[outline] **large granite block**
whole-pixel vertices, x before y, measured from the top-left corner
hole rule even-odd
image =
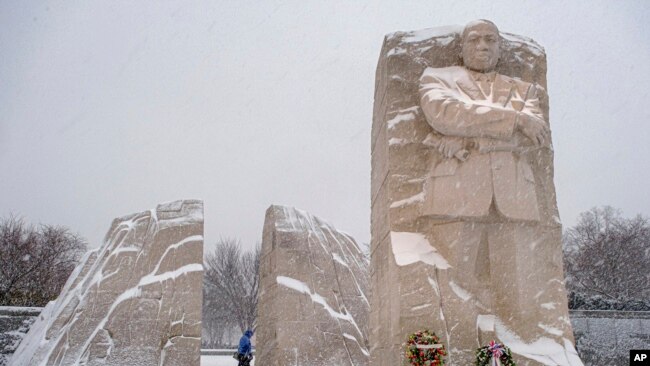
[[[267,211],[265,220],[260,271],[260,288],[258,304],[257,351],[257,364],[270,366],[309,365],[332,366],[360,366],[369,364],[368,340],[367,261],[354,240],[348,235],[337,230],[326,222],[303,211],[283,206],[271,206]]]
[[[373,366],[393,366],[403,364],[402,346],[411,332],[429,328],[438,334],[449,351],[448,362],[453,365],[473,365],[476,349],[492,339],[501,341],[512,349],[518,365],[582,365],[574,349],[562,269],[561,232],[553,181],[553,154],[548,117],[548,100],[546,90],[546,56],[542,47],[529,38],[501,32],[490,21],[475,21],[465,27],[455,26],[389,34],[385,37],[377,68],[372,138],[371,324],[370,339]]]
[[[203,205],[201,201],[185,200],[158,205],[155,209],[115,219],[101,247],[88,253],[71,275],[57,300],[47,305],[17,350],[10,362],[12,366],[112,365],[117,366],[150,365],[172,366],[177,365],[200,366],[200,350],[203,265]]]

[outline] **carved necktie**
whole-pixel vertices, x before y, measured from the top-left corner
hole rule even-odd
[[[480,73],[482,74],[477,75],[476,79],[479,86],[481,90],[486,97],[489,97],[491,94],[491,83],[489,75]]]

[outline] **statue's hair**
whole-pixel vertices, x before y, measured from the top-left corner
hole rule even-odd
[[[470,22],[465,25],[461,34],[461,39],[465,38],[467,32],[470,28],[479,24],[487,24],[492,26],[497,32],[497,34],[499,34],[499,30],[495,23],[489,20],[485,19],[479,19]]]

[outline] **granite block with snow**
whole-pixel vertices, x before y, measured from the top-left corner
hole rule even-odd
[[[151,365],[171,366],[176,365],[198,366],[200,362],[200,348],[203,264],[203,203],[196,200],[183,200],[159,205],[154,209],[115,219],[101,247],[86,254],[79,265],[72,273],[57,300],[48,304],[38,318],[10,361],[10,366],[78,366],[109,365],[118,366]]]
[[[264,229],[260,270],[260,289],[258,306],[257,351],[257,363],[268,366],[314,365],[325,366],[366,366],[369,361],[367,320],[369,308],[367,296],[367,261],[354,239],[322,220],[306,212],[289,207],[272,206],[267,210]]]
[[[449,351],[448,362],[453,365],[473,364],[475,349],[493,339],[505,342],[513,351],[518,365],[582,365],[574,348],[562,271],[561,233],[553,179],[553,144],[530,148],[531,142],[517,130],[507,128],[519,113],[548,122],[548,98],[546,92],[546,54],[540,45],[526,37],[500,32],[501,55],[495,69],[474,77],[463,65],[461,34],[464,26],[451,26],[406,32],[395,32],[385,37],[377,68],[371,148],[371,301],[370,324],[371,364],[379,366],[402,365],[401,349],[409,334],[420,329],[430,329],[440,336]],[[449,157],[440,152],[455,143],[463,147]]]

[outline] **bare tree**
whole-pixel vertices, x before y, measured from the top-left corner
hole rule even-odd
[[[0,305],[25,306],[43,306],[49,301],[55,299],[86,248],[86,241],[75,234],[71,233],[69,229],[61,226],[41,225],[37,227],[27,225],[22,219],[11,216],[7,218],[0,218]]]
[[[240,242],[235,239],[227,238],[218,240],[215,250],[206,257],[205,264],[205,285],[215,290],[215,295],[225,300],[220,305],[235,321],[243,333],[247,329],[254,329],[256,325],[257,307],[257,295],[259,287],[259,276],[260,254],[261,250],[259,244],[251,252],[242,252]]]
[[[625,309],[625,304],[638,303],[645,303],[650,296],[650,272],[646,269],[650,268],[650,227],[648,219],[639,215],[630,219],[623,218],[618,210],[606,206],[601,208],[594,208],[581,214],[577,225],[567,230],[564,235],[565,267],[568,288],[574,301],[578,298],[582,301],[601,302],[603,307]]]
[[[202,327],[202,348],[217,348],[225,346],[230,346],[228,341],[223,339],[236,324],[234,319],[228,310],[229,308],[224,297],[220,296],[219,291],[213,286],[203,286],[203,304]]]

